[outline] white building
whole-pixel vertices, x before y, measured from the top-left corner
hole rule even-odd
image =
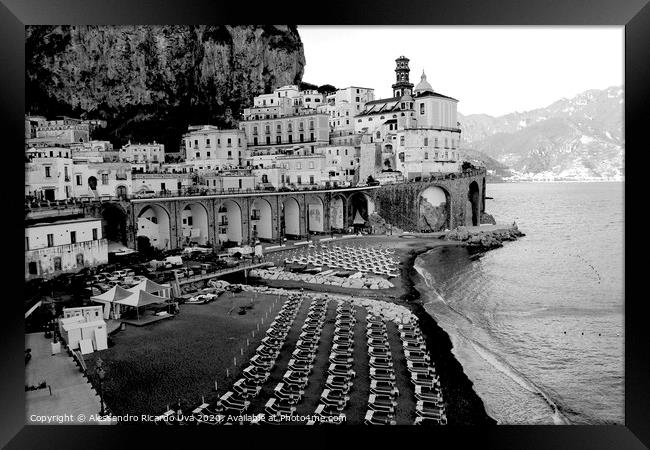
[[[365,181],[369,175],[375,177],[386,170],[398,170],[407,179],[423,176],[461,171],[462,157],[460,153],[461,132],[457,120],[457,99],[434,92],[424,73],[415,89],[409,81],[408,59],[402,56],[396,60],[396,81],[393,85],[393,98],[368,101],[363,111],[355,117],[355,132],[363,135],[360,153],[360,179]]]
[[[358,174],[360,160],[359,153],[359,147],[352,145],[330,145],[319,148],[319,152],[325,156],[325,165],[322,177],[327,186],[346,186],[356,184],[358,180],[359,172]]]
[[[366,103],[370,101],[374,100],[374,89],[351,86],[350,87],[339,89],[334,93],[327,95],[327,111],[329,115],[329,120],[330,128],[337,131],[348,130],[350,131],[354,130],[354,116],[363,111]]]
[[[253,101],[253,107],[244,110],[243,120],[239,125],[246,135],[248,147],[246,154],[247,165],[250,165],[250,160],[252,156],[263,154],[292,153],[314,154],[317,147],[327,144],[329,139],[329,126],[324,95],[315,90],[309,90],[299,91],[297,86],[289,85],[277,89],[272,93],[255,97]]]
[[[25,176],[25,195],[33,197],[40,200],[64,200],[73,196],[73,190],[71,181],[71,177],[73,172],[73,162],[70,156],[70,150],[62,147],[45,147],[43,148],[31,148],[26,151]]]
[[[75,164],[72,166],[73,174],[73,187],[74,197],[80,198],[87,197],[91,197],[95,198],[104,196],[117,197],[130,196],[132,192],[132,172],[130,163],[118,162],[116,163],[91,163]]]
[[[256,186],[256,176],[249,170],[232,170],[230,171],[207,173],[201,177],[201,184],[203,185],[212,192],[232,192],[254,190]]]
[[[205,171],[241,167],[244,156],[244,152],[247,146],[246,135],[242,130],[234,129],[221,130],[217,127],[209,125],[202,126],[190,126],[187,133],[182,137],[185,144],[186,163],[191,164],[195,171]]]
[[[156,194],[163,193],[169,193],[180,194],[189,188],[193,185],[193,174],[189,172],[183,173],[173,173],[159,172],[157,173],[132,173],[132,185],[131,192],[136,196],[146,193],[155,192]]]
[[[95,140],[87,142],[70,144],[69,145],[72,157],[74,163],[107,162],[119,162],[119,152],[114,150],[112,144],[108,141],[102,141]]]
[[[108,247],[107,240],[102,237],[102,219],[92,219],[84,218],[25,226],[25,278],[49,278],[65,272],[75,272],[83,268],[108,263]]]
[[[321,154],[307,155],[285,155],[273,154],[271,155],[259,155],[251,158],[251,165],[257,181],[263,185],[270,184],[277,188],[281,187],[304,188],[323,185],[325,181],[323,174],[325,168],[326,160],[325,155]],[[276,172],[269,172],[265,169],[280,169]],[[279,174],[279,180],[275,177]]]
[[[145,144],[133,144],[129,142],[120,149],[119,154],[120,161],[132,163],[132,167],[140,167],[144,169],[144,171],[155,171],[160,170],[161,165],[165,162],[165,152],[163,144],[159,144],[154,141],[153,143]]]
[[[90,124],[81,120],[67,117],[62,117],[55,120],[43,120],[40,117],[35,120],[30,120],[33,137],[26,140],[27,145],[38,143],[58,144],[62,145],[75,143],[86,142],[90,141]]]
[[[329,132],[328,117],[326,113],[319,113],[314,110],[306,109],[295,115],[272,118],[254,119],[240,122],[240,127],[246,134],[248,143],[247,156],[247,163],[250,158],[255,155],[302,151],[305,154],[316,154],[315,148],[329,144]]]

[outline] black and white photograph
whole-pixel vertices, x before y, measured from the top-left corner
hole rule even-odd
[[[90,25],[25,25],[24,244],[25,425],[169,426],[282,425],[304,426],[625,425],[625,28],[619,26]]]

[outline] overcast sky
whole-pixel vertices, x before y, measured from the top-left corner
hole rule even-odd
[[[464,114],[484,113],[496,116],[516,111],[520,112],[546,106],[564,97],[569,98],[588,89],[602,89],[612,86],[622,86],[624,78],[624,27],[527,27],[339,26],[298,26],[304,47],[306,63],[303,81],[319,85],[328,83],[340,88],[352,85],[375,88],[375,98],[392,97],[391,85],[395,82],[395,59],[402,54],[410,59],[411,83],[418,84],[423,68],[428,80],[436,92],[459,99],[459,111]]]

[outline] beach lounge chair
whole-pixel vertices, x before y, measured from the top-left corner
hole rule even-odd
[[[437,418],[427,417],[417,416],[414,422],[414,425],[446,425],[447,423],[446,416],[443,418]]]
[[[368,347],[380,348],[384,348],[388,349],[389,345],[387,340],[384,336],[380,337],[368,336],[367,343]]]
[[[307,386],[308,382],[308,373],[302,371],[288,370],[283,377],[283,382],[291,385],[295,385],[303,389]]]
[[[228,391],[217,401],[217,405],[226,409],[237,411],[238,413],[242,413],[247,410],[250,405],[250,401],[245,400],[239,397],[232,391]]]
[[[296,412],[296,407],[289,403],[278,399],[279,398],[270,398],[265,405],[265,412],[271,416],[288,415],[292,415]]]
[[[299,386],[295,385],[288,384],[281,382],[276,385],[274,389],[274,395],[281,400],[289,401],[287,402],[292,403],[297,403],[301,399],[304,394],[304,390],[302,390]]]
[[[353,384],[348,378],[343,376],[329,375],[326,380],[325,387],[329,389],[334,390],[340,391],[344,394],[348,394]]]
[[[438,402],[442,403],[442,393],[439,387],[435,387],[415,386],[415,396],[416,400],[420,400]]]
[[[407,361],[407,369],[412,373],[419,373],[427,375],[435,375],[435,369],[431,365],[426,362],[421,362]]]
[[[369,425],[397,425],[392,414],[379,411],[368,410],[365,416],[364,420],[364,424]]]
[[[306,372],[308,375],[312,372],[313,365],[311,362],[303,360],[294,359],[290,359],[288,365],[288,369],[296,371]]]
[[[371,357],[391,357],[390,351],[388,348],[384,347],[374,347],[370,346],[369,348],[368,346],[368,355]]]
[[[339,355],[352,356],[353,350],[353,345],[339,344],[335,343],[332,347],[330,354],[330,356],[333,354]]]
[[[264,370],[269,372],[275,364],[275,360],[271,358],[256,354],[250,359],[249,364]]]
[[[337,390],[325,388],[321,395],[321,401],[323,404],[336,405],[346,405],[350,398],[350,397],[346,395],[342,390]]]
[[[371,357],[369,363],[370,367],[374,368],[387,369],[393,369],[393,362],[391,358],[383,357]]]
[[[420,351],[411,351],[407,350],[404,352],[407,360],[407,361],[420,362],[430,362],[430,358],[428,354],[426,352]]]
[[[261,386],[256,384],[250,380],[246,378],[242,378],[233,384],[233,391],[240,396],[245,399],[249,399],[253,398],[257,396],[261,390]]]
[[[392,368],[388,369],[370,367],[370,380],[378,380],[395,381],[395,376],[394,372]]]
[[[435,375],[430,375],[419,373],[411,373],[411,381],[414,386],[419,386],[428,387],[432,388],[439,384],[439,378]]]
[[[397,401],[395,401],[393,396],[389,395],[381,394],[370,394],[368,402],[368,407],[375,411],[387,412],[385,413],[395,414],[395,409],[397,406]]]
[[[356,372],[350,368],[345,365],[339,364],[330,364],[328,368],[328,374],[354,378],[356,376]]]

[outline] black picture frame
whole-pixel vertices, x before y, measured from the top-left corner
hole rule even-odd
[[[19,218],[23,215],[23,199],[19,189],[11,187],[21,183],[23,158],[20,150],[24,144],[24,26],[43,24],[161,24],[278,23],[359,25],[364,24],[401,25],[625,25],[625,86],[626,236],[638,236],[633,224],[642,224],[643,194],[629,183],[644,179],[640,172],[645,166],[640,160],[648,149],[642,135],[650,120],[648,86],[650,77],[650,7],[645,0],[615,1],[547,0],[531,2],[497,0],[438,2],[419,0],[414,2],[368,1],[354,3],[335,0],[314,5],[310,12],[305,3],[280,2],[260,5],[202,0],[133,1],[127,0],[0,0],[0,120],[4,129],[5,186],[3,200],[2,236],[5,253],[2,319],[2,370],[0,386],[0,446],[7,448],[94,448],[130,446],[144,438],[148,445],[182,445],[199,436],[213,445],[254,445],[251,440],[286,446],[310,446],[315,443],[350,446],[351,439],[363,441],[361,445],[382,444],[444,446],[444,442],[455,446],[530,449],[543,448],[600,449],[647,448],[650,444],[650,372],[649,329],[644,312],[647,295],[635,294],[635,288],[645,279],[642,265],[631,263],[630,256],[641,250],[626,246],[625,359],[625,426],[525,426],[409,428],[343,427],[335,428],[293,427],[289,430],[278,427],[221,427],[217,430],[190,427],[82,426],[26,426],[24,422],[24,368],[21,357],[24,344],[21,261],[24,253],[21,244],[22,229]]]

